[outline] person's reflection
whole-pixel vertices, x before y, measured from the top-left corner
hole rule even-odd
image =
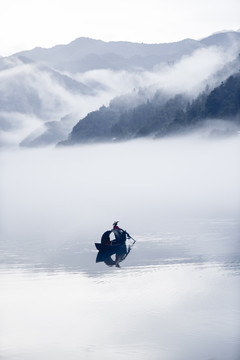
[[[99,251],[97,255],[96,262],[103,262],[108,266],[115,266],[119,268],[121,268],[120,267],[119,263],[123,261],[127,256],[129,253],[131,249],[131,247],[129,246],[123,245],[114,251]]]

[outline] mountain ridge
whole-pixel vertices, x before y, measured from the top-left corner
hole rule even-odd
[[[132,69],[135,67],[140,67],[152,70],[155,66],[168,61],[173,62],[178,60],[183,56],[191,54],[195,50],[216,45],[223,46],[227,49],[231,46],[233,42],[240,42],[240,33],[233,31],[210,35],[200,40],[195,40],[190,38],[168,43],[156,43],[150,44],[125,41],[111,41],[107,42],[102,40],[98,40],[85,37],[80,37],[65,45],[61,44],[50,48],[42,48],[38,47],[31,50],[24,51],[11,55],[14,56],[24,56],[34,61],[42,62],[46,64],[62,71],[79,72],[102,68],[108,68],[116,70]],[[110,54],[115,54],[114,61],[107,61]],[[135,62],[134,56],[139,56],[143,58]],[[90,54],[92,60],[89,64],[88,57]],[[99,66],[99,56],[101,60],[101,66]],[[126,59],[130,61],[130,64],[126,64]],[[115,64],[118,56],[117,65]]]

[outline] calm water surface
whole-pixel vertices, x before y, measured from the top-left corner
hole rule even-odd
[[[239,183],[239,175],[236,142],[223,143],[194,145],[182,143],[175,150],[170,143],[160,143],[97,148],[97,155],[93,147],[56,153],[37,151],[4,154],[2,161],[4,171],[1,182],[2,213],[0,251],[0,360],[77,360],[81,359],[192,360],[240,360],[240,304]],[[120,220],[120,225],[127,228],[136,241],[129,254],[120,264],[120,268],[96,261],[97,253],[93,243],[100,240],[100,235],[116,220]],[[99,170],[111,168],[112,158],[121,164],[123,155],[127,174],[118,175]]]
[[[238,235],[238,224],[232,219],[192,221],[190,225],[184,220],[174,222],[176,231],[156,234],[137,234],[135,244],[125,260],[121,262],[121,268],[107,266],[104,262],[96,263],[97,251],[92,243],[78,241],[65,243],[61,248],[51,247],[33,256],[34,251],[23,252],[21,247],[13,252],[2,246],[1,285],[0,311],[1,359],[113,359],[195,359],[238,360],[240,354],[239,341],[240,337],[239,288],[240,260]],[[34,242],[27,246],[35,248]],[[171,228],[167,221],[165,226]]]

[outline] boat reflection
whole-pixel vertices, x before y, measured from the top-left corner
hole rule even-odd
[[[100,250],[97,255],[96,259],[96,263],[103,262],[108,266],[115,266],[119,268],[120,268],[120,262],[121,262],[126,259],[126,258],[129,254],[133,246],[133,244],[129,245],[123,244],[123,245],[115,247],[115,246],[110,247],[110,249],[104,250]]]

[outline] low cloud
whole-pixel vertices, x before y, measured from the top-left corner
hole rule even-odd
[[[204,90],[205,86],[209,83],[210,86],[213,81],[212,76],[222,69],[227,62],[233,60],[232,56],[226,57],[220,49],[214,47],[212,48],[196,50],[191,56],[184,57],[177,63],[170,67],[170,66],[162,68],[157,74],[158,81],[156,86],[167,92],[174,94],[179,93],[183,93],[192,96],[197,96],[199,92]]]
[[[238,53],[234,50],[230,51],[226,54],[222,49],[214,46],[209,48],[196,50],[193,54],[184,57],[174,64],[161,64],[152,71],[146,71],[139,69],[135,72],[104,70],[96,70],[76,75],[79,81],[91,84],[91,82],[96,81],[103,83],[117,95],[120,93],[125,94],[128,89],[137,89],[140,87],[148,87],[154,91],[158,90],[162,90],[171,94],[184,93],[195,96],[204,89],[208,81],[214,85],[217,80],[215,77],[217,73],[223,69],[226,64],[231,63],[236,57]],[[227,76],[232,72],[238,69],[234,68],[226,69],[225,76]]]
[[[24,138],[28,136],[30,132],[34,132],[39,135],[40,134],[40,130],[42,126],[42,122],[40,119],[33,115],[26,114],[18,112],[8,112],[0,112],[0,147],[9,147],[9,146],[13,147],[17,146]]]

